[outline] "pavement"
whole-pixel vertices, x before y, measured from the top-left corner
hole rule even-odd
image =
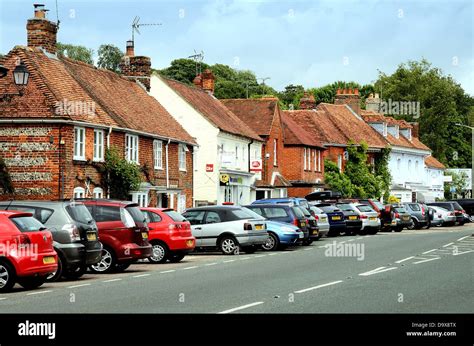
[[[474,309],[474,224],[467,224],[461,227],[437,228],[390,233],[382,232],[372,236],[346,236],[334,238],[324,238],[307,247],[300,246],[283,251],[225,256],[218,253],[204,253],[189,255],[180,263],[155,265],[147,262],[134,265],[123,274],[87,274],[79,280],[48,283],[38,289],[29,291],[17,286],[12,293],[0,295],[0,313],[472,313]]]

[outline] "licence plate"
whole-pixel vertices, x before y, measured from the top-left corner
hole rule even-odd
[[[357,216],[349,216],[349,220],[357,220]]]
[[[341,220],[341,217],[339,216],[334,216],[333,215],[332,220]]]
[[[391,222],[392,225],[396,225],[397,223],[395,220]]]
[[[142,238],[144,239],[148,239],[148,233],[146,232],[142,232]]]
[[[43,260],[43,264],[52,264],[56,263],[55,258],[51,256],[46,256],[48,257],[44,257]]]
[[[306,225],[306,223],[304,222],[302,222],[300,223],[301,227],[305,227]]]
[[[407,221],[411,218],[408,216],[403,216],[403,220],[406,221]]]
[[[299,239],[304,238],[304,233],[300,232],[302,233],[299,233],[299,238],[301,238]]]
[[[369,220],[372,221],[376,221],[377,218],[375,217],[370,217]]]
[[[316,231],[315,229],[312,233],[313,235],[317,235],[318,233],[317,229]]]
[[[323,222],[326,222],[328,220],[326,219],[328,218],[325,217],[321,218],[322,223]]]
[[[263,230],[263,225],[257,225],[255,226],[256,230]]]
[[[87,236],[87,240],[89,241],[93,241],[97,240],[97,235],[94,233],[88,233]]]

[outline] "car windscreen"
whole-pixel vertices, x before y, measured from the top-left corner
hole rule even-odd
[[[459,205],[459,204],[458,202],[451,202],[454,208],[454,210],[458,210],[460,211],[464,209]]]
[[[132,217],[134,221],[137,225],[142,225],[146,223],[146,219],[144,215],[141,211],[138,206],[127,206],[125,208]]]
[[[241,207],[243,208],[226,210],[225,214],[226,216],[227,221],[241,220],[250,219],[265,219],[260,215],[247,208]]]
[[[399,213],[406,213],[406,209],[402,207],[395,207],[394,210]]]
[[[301,206],[300,208],[299,208],[305,217],[310,217],[312,216],[310,212],[305,208]]]
[[[338,208],[334,206],[330,205],[326,206],[319,206],[319,208],[320,208],[326,213],[340,212],[341,210]]]
[[[311,206],[310,209],[316,214],[321,214],[325,212],[321,209],[317,207],[313,206]]]
[[[301,208],[297,207],[291,207],[291,208],[295,214],[298,219],[299,219],[305,218],[305,214],[304,216],[302,209],[301,211]]]
[[[362,212],[374,212],[374,211],[370,206],[364,205],[360,205],[356,206],[357,209]]]
[[[28,232],[37,231],[41,230],[46,229],[44,225],[32,216],[20,216],[16,217],[11,217],[10,219],[21,232]]]
[[[84,204],[80,203],[71,203],[65,206],[65,208],[70,217],[75,221],[81,223],[87,224],[92,222],[93,221],[93,217],[91,215],[89,211]]]
[[[164,211],[164,214],[168,215],[173,221],[178,222],[185,222],[186,220],[186,218],[177,212],[173,210],[168,210],[170,211]]]
[[[345,211],[353,211],[353,209],[351,205],[347,204],[337,204],[337,207],[342,210]]]

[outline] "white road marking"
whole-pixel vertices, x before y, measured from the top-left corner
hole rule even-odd
[[[429,250],[422,253],[423,254],[427,254],[435,251],[438,249],[431,249],[433,250]]]
[[[373,270],[367,272],[361,273],[360,272],[359,276],[367,276],[376,274],[392,270],[397,269],[397,267],[390,267],[388,268],[384,267],[380,267]]]
[[[277,253],[270,253],[269,256],[273,256],[279,254]]]
[[[121,281],[123,279],[119,278],[115,278],[117,279],[113,279],[102,281],[106,283],[111,282]]]
[[[474,252],[474,250],[470,250],[470,251],[461,252],[455,253],[452,255],[455,256],[460,255],[472,252]]]
[[[458,239],[457,241],[460,241],[469,237],[471,237],[469,234],[468,236],[464,236],[464,237]]]
[[[198,266],[190,266],[192,267],[188,267],[181,269],[184,270],[189,270],[198,268]]]
[[[354,240],[356,239],[352,239],[348,240],[348,242],[356,241]]]
[[[228,263],[235,262],[235,259],[231,260],[226,260],[222,262],[224,263]]]
[[[211,266],[219,264],[216,262],[212,262],[214,263],[208,263],[204,265],[206,266]]]
[[[139,274],[141,275],[136,275],[132,277],[137,278],[149,276],[152,274]]]
[[[253,257],[258,258],[259,258],[267,256],[265,255],[257,255]]]
[[[168,271],[164,271],[160,272],[161,274],[174,272],[177,270],[166,270]]]
[[[454,244],[453,242],[446,244],[441,247],[447,247]]]
[[[75,288],[88,286],[92,285],[88,283],[85,284],[83,284],[75,285],[67,287],[68,288],[70,289]]]
[[[337,242],[337,244],[342,244],[346,242],[347,241],[339,241],[341,242]]]
[[[311,248],[308,248],[304,249],[304,251],[310,251],[313,249]]]
[[[327,246],[328,245],[324,245],[322,246],[318,246],[318,248],[326,248]]]
[[[226,314],[241,310],[255,306],[263,304],[265,302],[257,302],[249,304],[234,308],[220,312],[218,313],[221,314]]]
[[[439,257],[435,258],[427,259],[420,261],[414,262],[412,263],[417,264],[431,261],[436,260],[441,258]]]
[[[403,262],[414,258],[414,256],[412,256],[408,257],[407,258],[394,262],[398,264]]]
[[[363,237],[357,237],[359,238],[355,238],[358,240],[365,238]]]
[[[8,298],[0,298],[0,300],[6,300]]]
[[[337,284],[343,282],[342,280],[337,280],[339,281],[336,281],[324,284],[319,285],[304,289],[296,291],[294,292],[297,293],[302,293],[306,292],[320,288],[329,286]]]
[[[45,290],[47,291],[42,291],[29,293],[25,294],[28,296],[32,295],[36,295],[48,293],[52,292],[52,290]]]
[[[240,258],[240,260],[247,260],[252,258],[250,257],[243,257],[245,258]]]

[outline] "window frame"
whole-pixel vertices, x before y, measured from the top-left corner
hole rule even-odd
[[[93,161],[98,162],[103,162],[104,160],[105,144],[105,140],[104,130],[100,129],[94,129],[93,146]],[[96,140],[100,137],[101,139],[101,143],[96,142]],[[100,153],[100,155],[97,155],[98,150]]]
[[[187,172],[186,158],[186,149],[184,144],[180,143],[178,147],[178,163],[179,171]],[[183,156],[185,157],[182,157]]]
[[[85,127],[74,127],[73,151],[73,160],[84,161],[86,160],[86,131]],[[78,133],[82,133],[82,142],[79,141]],[[82,151],[82,155],[80,155],[80,151]]]
[[[73,195],[74,199],[81,198],[85,198],[86,193],[85,188],[81,187],[75,187],[73,190]],[[75,195],[79,193],[80,194],[82,194],[82,196],[77,196]]]
[[[127,133],[125,136],[125,157],[128,162],[132,162],[138,164],[139,164],[139,137],[140,136]]]
[[[159,140],[154,140],[153,143],[153,155],[154,169],[157,170],[163,170],[163,141]]]

